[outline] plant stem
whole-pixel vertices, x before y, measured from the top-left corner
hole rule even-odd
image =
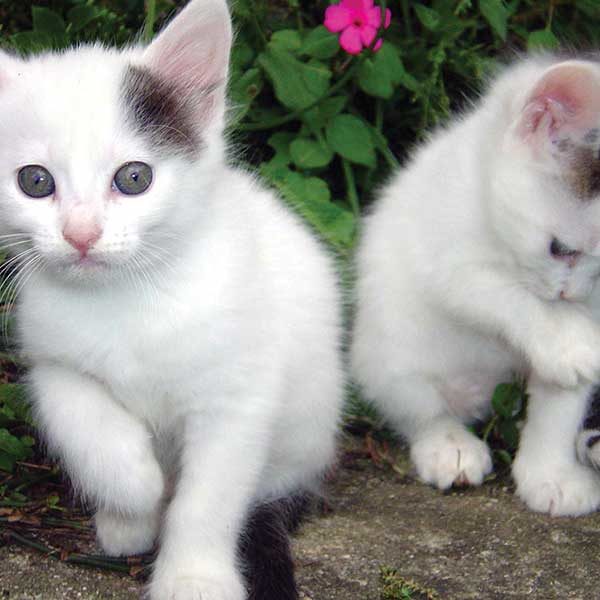
[[[143,36],[145,41],[148,43],[151,41],[154,35],[154,28],[156,21],[156,0],[146,0],[146,15]]]
[[[485,428],[482,433],[482,438],[484,442],[487,442],[489,436],[491,432],[494,428],[498,422],[499,418],[498,415],[494,415],[494,416],[487,424]]]
[[[342,163],[347,189],[347,198],[354,214],[358,218],[360,215],[360,206],[353,170],[348,160],[342,157]]]

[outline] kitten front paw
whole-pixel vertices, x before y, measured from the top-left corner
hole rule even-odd
[[[155,576],[149,587],[149,600],[246,600],[247,592],[239,576],[233,571],[227,576],[219,575],[208,572],[205,576],[200,572],[183,572],[176,570],[173,575]]]
[[[588,381],[597,381],[600,377],[600,331],[595,323],[583,315],[576,314],[564,319],[557,327],[550,330],[539,343],[532,346],[530,354],[532,368],[540,378],[548,383],[556,384],[565,388],[575,387],[581,380]]]
[[[446,425],[427,429],[411,447],[411,456],[419,476],[424,481],[441,489],[447,489],[454,485],[480,485],[483,481],[484,477],[492,471],[492,462],[489,449],[486,444],[458,424]]]
[[[159,511],[138,517],[125,517],[109,511],[98,511],[94,517],[98,542],[104,552],[110,556],[128,556],[145,553],[151,550],[158,535],[159,523]]]
[[[513,465],[513,478],[517,486],[517,494],[532,511],[547,513],[553,516],[580,516],[597,510],[600,505],[600,477],[592,470],[576,463],[561,465],[531,465],[517,456]]]

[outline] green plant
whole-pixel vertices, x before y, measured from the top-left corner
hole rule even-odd
[[[32,423],[28,407],[25,401],[24,389],[21,384],[6,384],[0,385],[0,471],[13,472],[16,462],[26,460],[32,456],[32,448],[36,441],[29,433]]]
[[[380,569],[381,600],[439,600],[439,595],[435,590],[423,586],[411,579],[408,579],[400,575],[397,570],[389,567],[382,566]]]
[[[495,460],[504,465],[511,464],[518,446],[519,438],[519,427],[525,416],[527,395],[525,389],[525,381],[516,381],[511,383],[501,383],[495,389],[491,400],[493,415],[480,430],[480,437],[491,446]]]

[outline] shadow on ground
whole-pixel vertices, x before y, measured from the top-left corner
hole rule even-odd
[[[443,494],[419,483],[410,474],[404,453],[400,449],[395,457],[396,470],[387,465],[377,466],[359,447],[352,447],[345,455],[328,489],[328,502],[332,511],[312,516],[296,536],[295,551],[302,598],[314,600],[379,600],[381,593],[379,574],[381,566],[393,567],[404,578],[413,580],[418,587],[434,590],[440,598],[449,600],[522,598],[591,600],[600,597],[600,586],[596,580],[600,542],[600,514],[574,519],[549,517],[528,512],[513,495],[506,481],[491,481],[480,488]],[[131,578],[70,566],[13,546],[0,547],[0,598],[12,600],[133,599],[140,597],[141,585]]]

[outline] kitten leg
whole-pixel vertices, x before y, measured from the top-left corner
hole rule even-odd
[[[441,279],[433,289],[437,291],[441,303],[463,319],[493,333],[499,333],[528,358],[533,369],[541,379],[565,387],[575,387],[581,380],[594,381],[600,378],[600,327],[582,308],[566,302],[558,303],[546,302],[515,283],[511,275],[474,266],[461,268],[458,275],[449,273]]]
[[[31,369],[30,378],[34,395],[34,411],[49,446],[61,459],[77,491],[98,508],[96,523],[99,541],[104,550],[111,555],[143,553],[151,548],[157,533],[160,506],[164,485],[163,473],[154,456],[150,435],[146,428],[112,399],[103,385],[97,381],[67,368],[48,364],[40,364]]]
[[[220,403],[226,413],[210,416],[206,413],[188,415],[184,424],[180,478],[164,522],[162,540],[149,589],[149,600],[246,600],[247,593],[237,561],[237,550],[240,536],[265,465],[269,441],[264,437],[271,426],[269,420],[261,415],[261,408],[269,403],[254,402],[248,398],[237,401],[227,398]]]
[[[385,413],[390,416],[401,432],[407,437],[410,444],[410,453],[418,474],[423,481],[445,490],[455,484],[481,485],[485,476],[493,470],[489,447],[470,432],[459,419],[449,414],[446,402],[436,387],[424,378],[403,378],[395,387],[394,396],[390,402],[385,403]]]
[[[533,376],[528,386],[529,398],[526,423],[521,433],[521,440],[512,471],[517,487],[517,494],[532,510],[549,513],[554,516],[577,516],[596,510],[600,504],[600,476],[590,468],[581,464],[576,457],[575,440],[588,406],[592,385],[582,385],[574,389],[567,390],[544,383]]]

